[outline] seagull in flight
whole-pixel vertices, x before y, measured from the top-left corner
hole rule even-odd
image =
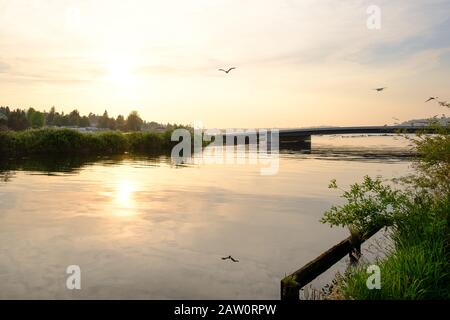
[[[429,97],[429,99],[424,102],[429,102],[429,101],[438,99],[438,97]]]
[[[380,92],[386,89],[388,87],[381,87],[379,88],[372,89],[375,90],[378,92]]]
[[[235,259],[230,255],[227,257],[223,257],[220,259],[224,260],[228,260],[228,259],[234,262],[239,262],[239,260]]]
[[[218,71],[222,71],[228,74],[229,72],[235,69],[236,69],[236,67],[232,67],[227,70],[223,69],[218,69]]]
[[[447,101],[438,101],[439,105],[442,106],[450,106],[449,102],[448,104]]]

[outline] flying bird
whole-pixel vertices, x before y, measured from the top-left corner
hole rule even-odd
[[[399,121],[401,119],[395,118],[397,117],[392,117],[392,119]]]
[[[227,70],[223,69],[218,69],[218,71],[222,71],[228,74],[229,72],[235,69],[236,69],[236,67],[232,67]]]
[[[439,97],[429,97],[429,99],[424,102],[428,102],[432,100],[435,100]]]
[[[239,262],[239,260],[235,259],[230,255],[227,257],[223,257],[220,259],[224,260],[228,260],[228,259],[234,262]]]
[[[439,105],[442,106],[449,106],[449,102],[448,104],[447,101],[438,101]]]
[[[385,87],[382,87],[378,88],[372,89],[375,90],[378,92],[380,92],[384,90],[385,89],[387,88]]]

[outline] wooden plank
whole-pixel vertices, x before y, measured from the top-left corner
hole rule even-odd
[[[375,228],[369,232],[362,238],[360,239],[350,236],[323,253],[316,258],[305,265],[301,268],[285,278],[281,282],[281,300],[299,300],[299,290],[342,259],[346,254],[350,254],[355,250],[359,251],[362,243],[381,229],[382,228]]]
[[[301,268],[293,273],[296,275],[295,280],[301,288],[306,285],[313,280],[319,275],[327,270],[341,259],[352,250],[352,246],[350,240],[347,238],[323,253],[315,259],[311,261]]]

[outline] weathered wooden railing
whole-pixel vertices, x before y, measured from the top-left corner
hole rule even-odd
[[[361,254],[361,244],[379,231],[381,227],[375,228],[360,237],[354,236],[350,236],[305,265],[302,268],[287,276],[281,281],[281,300],[300,300],[300,289],[304,287],[321,274],[327,270],[340,260],[348,253],[351,261],[356,262]]]

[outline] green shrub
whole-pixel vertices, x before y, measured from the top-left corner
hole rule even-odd
[[[35,129],[17,132],[12,131],[0,132],[0,157],[5,158],[18,157],[34,155],[98,155],[121,154],[126,152],[135,153],[155,153],[169,151],[175,142],[170,141],[171,136],[171,132],[158,133],[152,132],[143,132],[123,133],[116,131],[108,131],[88,133],[82,133],[71,129],[49,128]]]

